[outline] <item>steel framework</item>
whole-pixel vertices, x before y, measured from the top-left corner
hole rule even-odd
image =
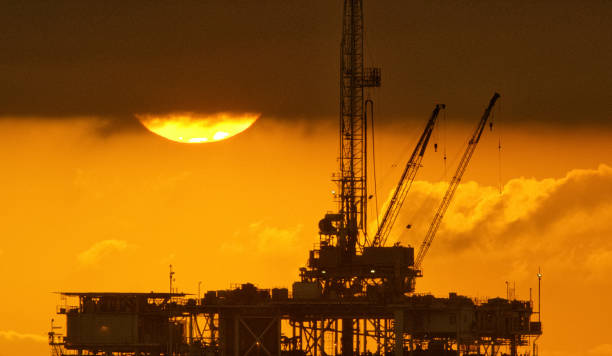
[[[177,356],[200,355],[242,356],[251,355],[285,356],[298,355],[320,356],[329,355],[516,355],[529,353],[530,339],[541,334],[541,324],[530,320],[532,313],[532,303],[498,298],[479,303],[451,292],[448,298],[439,298],[429,295],[414,295],[392,304],[387,304],[374,298],[363,298],[351,301],[316,299],[305,299],[300,295],[288,296],[286,289],[262,290],[249,283],[233,290],[209,291],[203,299],[199,300],[177,296],[160,303],[157,295],[125,293],[68,293],[80,300],[72,306],[63,305],[58,310],[67,317],[67,336],[50,332],[50,342],[56,355],[121,355],[144,356],[173,355]],[[135,322],[135,327],[126,326],[125,320],[143,321],[148,319],[150,324]],[[151,320],[155,320],[156,329],[150,329]],[[344,330],[347,326],[351,331],[348,335]],[[350,340],[342,339],[350,334]],[[134,303],[135,299],[146,302]]]
[[[338,236],[338,244],[345,254],[345,258],[350,259],[356,252],[357,245],[365,246],[367,239],[367,125],[365,118],[364,101],[364,88],[380,86],[380,68],[374,68],[364,69],[363,32],[363,15],[362,0],[345,0],[343,10],[343,26],[341,46],[340,83],[340,175],[337,179],[340,193],[340,209],[339,213],[342,218]]]

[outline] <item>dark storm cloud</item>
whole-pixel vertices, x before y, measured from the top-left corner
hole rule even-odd
[[[274,118],[317,118],[337,115],[339,44],[342,1],[86,1],[4,1],[0,9],[0,74],[0,116],[28,116],[53,117],[94,116],[112,119],[120,127],[134,125],[133,113],[180,111],[257,111]],[[612,41],[612,3],[608,1],[366,1],[367,60],[383,68],[383,86],[376,95],[382,115],[389,119],[427,115],[435,102],[446,102],[453,117],[471,117],[480,113],[494,89],[503,93],[503,114],[507,120],[547,121],[574,124],[600,123],[612,118]]]

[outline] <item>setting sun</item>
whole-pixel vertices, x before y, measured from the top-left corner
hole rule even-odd
[[[204,115],[192,113],[173,113],[164,115],[140,114],[135,115],[144,126],[150,131],[169,140],[185,143],[201,143],[219,141],[233,136],[242,132],[251,126],[260,116],[260,114],[248,113],[241,114],[221,113],[209,115]]]

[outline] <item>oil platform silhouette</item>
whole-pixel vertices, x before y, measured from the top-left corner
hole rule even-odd
[[[53,326],[48,338],[53,355],[156,355],[284,356],[369,355],[535,355],[538,351],[535,342],[542,332],[540,321],[532,321],[533,311],[531,301],[496,298],[481,302],[453,293],[444,298],[415,293],[416,278],[422,276],[421,267],[424,259],[478,143],[499,95],[493,95],[469,140],[467,147],[416,256],[413,247],[400,245],[386,246],[387,240],[426,151],[440,111],[445,109],[444,104],[436,105],[388,203],[373,236],[368,234],[367,221],[367,157],[368,124],[373,117],[373,101],[364,97],[364,90],[381,86],[381,70],[364,66],[362,0],[345,0],[343,9],[340,78],[340,144],[339,173],[333,177],[338,187],[338,211],[326,214],[319,224],[319,240],[316,248],[310,251],[308,265],[300,269],[299,278],[290,288],[260,289],[251,284],[244,284],[237,288],[206,292],[203,298],[192,298],[180,293],[63,293],[58,313],[66,317],[65,334],[59,334]]]

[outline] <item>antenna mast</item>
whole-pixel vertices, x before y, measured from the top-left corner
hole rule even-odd
[[[173,286],[174,276],[175,272],[173,271],[173,267],[171,263],[169,266],[169,291],[172,295],[173,291]]]

